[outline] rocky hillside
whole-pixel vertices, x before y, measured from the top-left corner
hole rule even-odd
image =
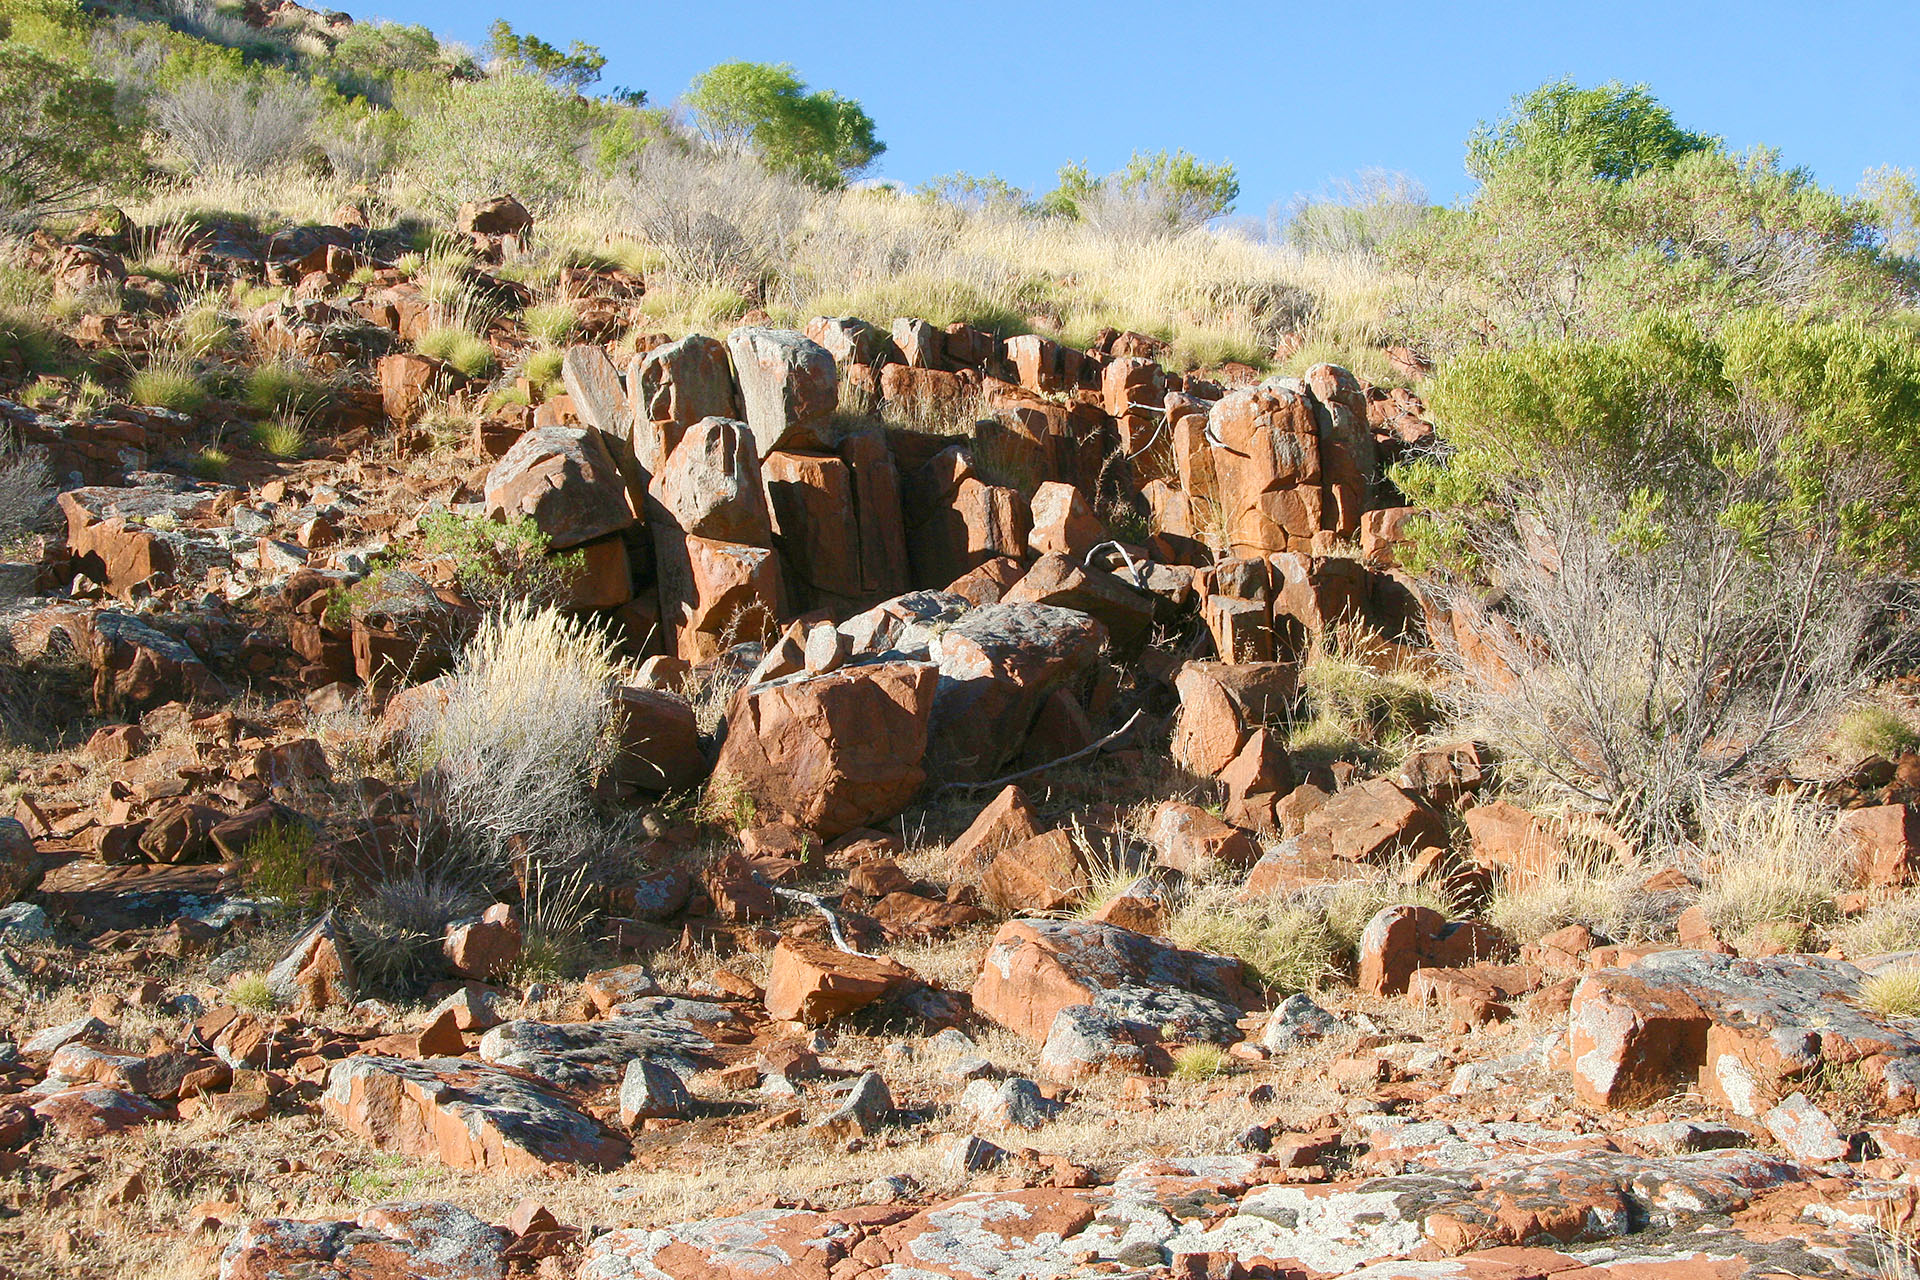
[[[196,225],[177,251],[199,288],[267,285],[226,386],[166,408],[44,376],[0,414],[58,491],[56,517],[5,570],[13,647],[5,691],[18,731],[5,836],[1,1258],[11,1274],[291,1277],[1201,1276],[1898,1275],[1910,1263],[1920,1070],[1904,888],[1920,876],[1920,757],[1895,750],[1828,770],[1818,875],[1791,859],[1796,813],[1742,825],[1734,849],[1668,860],[1596,815],[1522,808],[1497,743],[1449,737],[1442,699],[1460,681],[1522,680],[1404,560],[1412,513],[1387,468],[1432,446],[1423,399],[1321,363],[1299,378],[1164,367],[1156,339],[1107,331],[1092,348],[889,316],[615,342],[644,311],[645,280],[611,265],[569,268],[567,340],[543,347],[514,263],[532,219],[506,196],[466,207],[433,272],[354,207],[326,226]],[[99,220],[30,242],[83,347],[133,353],[178,339],[178,286],[128,269],[148,227]],[[473,298],[496,303],[466,349],[423,340]],[[550,348],[546,376],[493,377]]]

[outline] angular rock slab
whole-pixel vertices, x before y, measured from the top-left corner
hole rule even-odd
[[[1087,1004],[1152,1029],[1172,1027],[1180,1037],[1226,1041],[1239,1038],[1238,1020],[1254,996],[1242,984],[1242,965],[1237,959],[1182,949],[1166,941],[1100,922],[1026,919],[1010,921],[996,934],[972,993],[976,1011],[1038,1043],[1047,1037],[1061,1008]]]
[[[463,1209],[443,1202],[396,1201],[372,1205],[353,1219],[311,1222],[276,1218],[257,1219],[242,1229],[221,1254],[219,1280],[306,1280],[335,1275],[348,1280],[498,1280],[506,1274],[506,1234]]]
[[[713,770],[713,786],[736,788],[753,801],[759,822],[784,821],[827,840],[895,815],[909,803],[927,777],[923,765],[938,673],[932,665],[910,661],[849,666],[818,677],[795,677],[741,690],[728,713],[727,736]]]
[[[1791,1089],[1788,1084],[1824,1062],[1858,1065],[1886,1111],[1905,1112],[1920,1106],[1920,1035],[1870,1014],[1855,1002],[1863,971],[1849,963],[1811,954],[1747,960],[1703,951],[1679,950],[1649,954],[1631,967],[1599,970],[1583,979],[1571,1002],[1568,1042],[1576,1092],[1592,1105],[1620,1107],[1648,1104],[1696,1081],[1709,1101],[1757,1118]]]
[[[717,1037],[730,1035],[738,1039],[743,1029],[732,1011],[718,1004],[663,996],[647,996],[616,1006],[613,1017],[598,1021],[556,1024],[527,1020],[509,1021],[486,1032],[477,1048],[481,1061],[518,1070],[561,1089],[588,1089],[619,1083],[630,1060],[643,1057],[660,1059],[685,1074],[713,1065]]]
[[[321,1108],[336,1122],[380,1148],[415,1157],[435,1157],[450,1167],[511,1172],[545,1172],[580,1165],[608,1169],[627,1158],[628,1145],[561,1095],[516,1072],[496,1066],[446,1058],[411,1060],[363,1055],[346,1059],[333,1066]]]

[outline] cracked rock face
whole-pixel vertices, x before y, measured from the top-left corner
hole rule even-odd
[[[1587,976],[1576,990],[1570,1011],[1569,1040],[1575,1089],[1590,1104],[1612,1107],[1647,1105],[1695,1082],[1709,1101],[1751,1118],[1764,1114],[1820,1063],[1857,1064],[1889,1112],[1905,1112],[1920,1104],[1920,1037],[1862,1009],[1855,1000],[1863,972],[1852,964],[1809,954],[1749,960],[1702,951],[1669,951],[1648,956],[1629,968],[1604,969]]]
[[[735,1015],[726,1007],[701,1001],[649,995],[618,1005],[614,1017],[594,1022],[554,1024],[528,1020],[509,1021],[488,1031],[479,1042],[479,1055],[484,1062],[516,1069],[558,1088],[583,1089],[619,1083],[631,1060],[649,1056],[670,1064],[677,1072],[690,1073],[711,1065],[716,1038],[738,1030]]]
[[[383,1149],[421,1158],[438,1158],[450,1167],[515,1172],[539,1172],[576,1165],[609,1168],[625,1159],[628,1145],[561,1095],[512,1070],[458,1059],[402,1060],[371,1055],[345,1059],[333,1067],[321,1107],[331,1119]]]
[[[1170,943],[1104,923],[1048,920],[1014,920],[1000,928],[972,994],[977,1011],[1037,1042],[1047,1038],[1061,1009],[1087,1004],[1144,1028],[1170,1028],[1181,1038],[1228,1040],[1238,1037],[1237,1020],[1252,997],[1242,984],[1240,961],[1179,948]]]
[[[304,1222],[271,1218],[251,1222],[226,1248],[221,1257],[219,1280],[307,1280],[315,1276],[336,1275],[357,1280],[496,1280],[506,1274],[506,1233],[447,1203],[399,1201],[374,1205],[352,1219],[324,1222]]]

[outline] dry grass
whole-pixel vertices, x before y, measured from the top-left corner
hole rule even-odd
[[[1920,969],[1889,970],[1873,974],[1860,983],[1857,999],[1861,1006],[1884,1017],[1905,1018],[1920,1016]]]
[[[1709,798],[1701,804],[1700,863],[1705,876],[1701,905],[1711,924],[1726,937],[1737,937],[1761,925],[1778,922],[1802,926],[1821,925],[1835,919],[1838,895],[1846,885],[1846,868],[1833,847],[1834,812],[1800,792],[1785,792],[1773,797],[1748,793]]]
[[[1169,342],[1174,367],[1211,366],[1230,359],[1265,366],[1280,338],[1298,333],[1307,342],[1283,366],[1288,372],[1317,359],[1335,359],[1384,384],[1398,380],[1382,354],[1398,283],[1364,254],[1309,253],[1228,230],[1199,230],[1146,240],[1111,236],[1085,224],[968,211],[911,196],[864,190],[832,194],[784,189],[750,201],[737,175],[724,184],[679,179],[722,220],[737,212],[753,233],[744,249],[723,243],[721,267],[701,270],[648,242],[664,233],[621,184],[590,179],[544,214],[534,233],[534,261],[515,272],[536,282],[570,254],[616,260],[649,274],[646,327],[679,335],[728,327],[754,305],[764,306],[776,323],[797,327],[812,315],[858,315],[883,325],[896,316],[978,324],[1002,332],[1037,331],[1083,347],[1102,326],[1141,331]],[[295,222],[327,222],[340,203],[365,194],[340,180],[274,169],[255,175],[212,174],[155,190],[128,210],[140,224],[174,224],[190,214],[222,209]],[[389,180],[373,202],[376,219],[438,221],[436,208],[418,192]],[[762,205],[779,215],[748,219]],[[780,183],[760,174],[751,183]]]

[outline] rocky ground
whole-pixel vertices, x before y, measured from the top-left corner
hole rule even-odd
[[[1452,619],[1396,560],[1408,515],[1383,469],[1433,434],[1418,397],[1321,364],[1300,381],[1161,367],[1153,339],[1109,332],[1091,351],[912,320],[815,319],[802,335],[748,322],[722,339],[643,334],[645,281],[613,267],[568,268],[578,327],[557,381],[475,379],[406,346],[437,318],[394,237],[349,208],[330,226],[273,230],[211,221],[181,249],[199,279],[280,287],[244,320],[247,360],[293,360],[328,381],[303,458],[246,443],[258,409],[222,398],[180,413],[48,383],[0,415],[59,481],[58,527],[1,570],[13,593],[5,697],[26,731],[11,753],[0,932],[0,1270],[17,1275],[421,1276],[750,1277],[1352,1276],[1401,1277],[1908,1275],[1920,1136],[1920,1020],[1875,1012],[1862,986],[1911,962],[1798,928],[1726,932],[1702,905],[1702,875],[1616,850],[1631,928],[1502,930],[1487,903],[1547,883],[1617,834],[1522,807],[1500,789],[1499,745],[1447,739],[1429,701],[1329,742],[1302,734],[1311,665],[1338,649],[1369,690],[1437,683]],[[491,599],[470,555],[421,536],[438,515],[530,523],[564,563],[558,602],[618,637],[614,751],[593,786],[605,836],[555,924],[552,892],[525,875],[424,940],[430,973],[412,985],[383,982],[356,904],[378,884],[416,873],[438,812],[404,746]],[[1920,876],[1920,757],[1833,772],[1844,912],[1869,913]],[[177,319],[174,285],[127,273],[130,229],[101,224],[35,240],[36,263],[77,299],[110,285],[125,307],[73,315],[67,337],[92,349],[138,350]],[[463,210],[464,291],[504,300],[485,338],[507,368],[531,348],[510,273],[529,223],[510,198]]]

